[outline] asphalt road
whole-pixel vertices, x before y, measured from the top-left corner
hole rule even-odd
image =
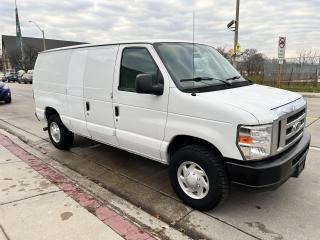
[[[260,193],[250,193],[241,191],[237,189],[232,189],[228,200],[222,205],[213,211],[201,213],[193,210],[181,203],[172,190],[168,179],[166,166],[132,154],[77,136],[71,151],[59,151],[51,146],[46,132],[41,131],[44,125],[36,120],[34,113],[34,105],[31,85],[21,85],[13,82],[10,86],[12,91],[12,104],[7,105],[0,103],[0,122],[8,124],[27,136],[30,145],[72,169],[103,185],[108,189],[154,215],[180,228],[198,231],[208,238],[221,239],[272,239],[276,240],[283,239],[320,239],[320,170],[320,98],[308,98],[307,124],[312,136],[312,142],[304,172],[297,179],[292,178],[278,189],[276,191]]]

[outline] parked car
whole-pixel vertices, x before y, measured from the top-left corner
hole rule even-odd
[[[5,74],[5,80],[8,82],[14,82],[18,81],[18,78],[16,73],[12,72],[9,72]]]
[[[0,82],[0,101],[5,101],[7,103],[11,103],[11,93],[10,89],[8,85],[1,81]]]
[[[105,143],[168,165],[170,180],[174,190],[183,201],[197,210],[211,210],[226,198],[231,184],[258,190],[273,190],[285,182],[291,177],[297,177],[304,168],[310,141],[310,134],[305,130],[306,112],[306,102],[300,94],[255,84],[242,77],[232,65],[211,46],[184,42],[166,42],[141,41],[135,42],[100,45],[76,46],[39,52],[34,71],[34,95],[37,119],[45,121],[52,144],[59,149],[67,149],[72,146],[75,133]]]
[[[0,81],[4,81],[5,79],[5,74],[1,72],[0,73]]]
[[[18,83],[24,83],[24,84],[28,83],[32,84],[33,79],[33,75],[32,72],[26,72],[28,73],[24,73],[21,78],[22,79],[18,80]]]
[[[19,70],[17,73],[17,82],[20,83],[21,83],[22,76],[26,73],[24,70]]]

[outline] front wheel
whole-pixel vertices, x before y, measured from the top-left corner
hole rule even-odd
[[[6,98],[5,103],[9,104],[10,103],[11,103],[12,100],[11,97],[7,99]]]
[[[60,115],[54,115],[50,116],[48,120],[48,129],[49,137],[52,143],[56,148],[60,149],[65,150],[69,149],[72,145],[73,144],[74,134],[66,128],[64,124],[62,122],[59,116]]]
[[[225,167],[220,156],[207,147],[198,145],[188,145],[177,150],[172,156],[169,167],[169,174],[171,183],[176,193],[185,203],[198,210],[211,210],[228,197],[229,183]]]

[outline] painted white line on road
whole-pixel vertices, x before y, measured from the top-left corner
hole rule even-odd
[[[318,147],[310,146],[310,149],[313,150],[320,151],[320,147]]]

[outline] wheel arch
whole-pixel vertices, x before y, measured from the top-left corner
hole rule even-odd
[[[49,117],[55,114],[58,114],[56,115],[60,116],[58,112],[55,108],[51,107],[45,107],[45,116],[47,121],[48,121]]]
[[[219,149],[213,144],[210,142],[201,138],[196,137],[188,135],[178,135],[174,137],[173,137],[168,146],[167,150],[166,154],[167,153],[168,164],[170,164],[170,161],[172,154],[182,147],[188,145],[195,144],[208,147],[209,148],[217,154],[218,154],[221,156],[223,156]]]

